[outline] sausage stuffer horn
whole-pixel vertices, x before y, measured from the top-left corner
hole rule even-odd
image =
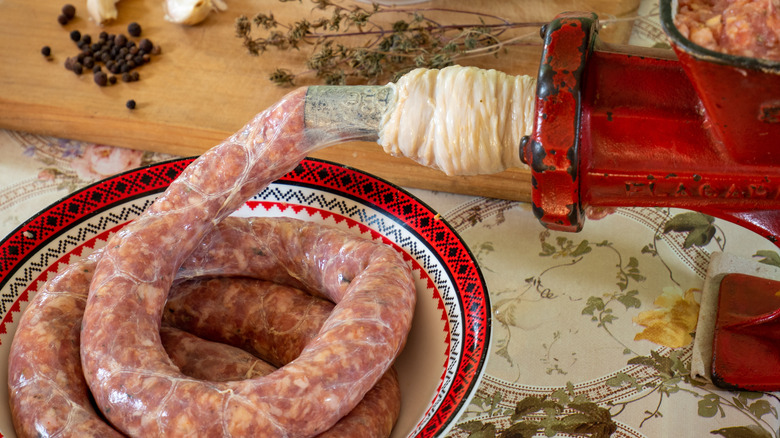
[[[319,132],[328,132],[333,133],[345,140],[358,141],[377,141],[383,116],[390,106],[393,95],[393,90],[385,86],[310,86],[307,90],[304,108],[304,121],[307,132],[315,134]]]

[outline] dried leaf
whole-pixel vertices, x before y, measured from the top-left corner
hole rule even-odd
[[[580,413],[568,415],[560,418],[554,428],[557,432],[572,433],[576,433],[586,427],[594,421],[587,415]]]
[[[587,402],[583,403],[573,403],[569,404],[569,407],[585,414],[593,420],[597,422],[606,423],[611,421],[611,416],[610,411],[606,409],[599,406],[593,402]]]
[[[710,433],[714,435],[720,435],[726,438],[771,438],[772,435],[764,429],[755,425],[750,425],[748,426],[741,426],[721,428],[721,429],[711,431]]]
[[[541,429],[541,425],[537,422],[531,421],[525,421],[516,423],[511,426],[501,433],[500,438],[532,438]]]
[[[562,388],[555,390],[551,395],[551,397],[555,399],[559,404],[564,405],[568,404],[570,402],[570,398],[568,393],[567,393],[566,389]]]
[[[484,425],[481,421],[475,420],[474,421],[470,421],[465,423],[458,424],[458,427],[463,430],[467,432],[471,433],[479,431],[483,429]]]
[[[495,425],[491,423],[484,423],[477,421],[473,421],[458,426],[468,432],[469,432],[468,438],[496,438],[497,429]]]
[[[612,421],[611,418],[604,421],[594,420],[590,415],[584,414],[571,414],[560,419],[552,428],[557,432],[561,432],[573,435],[584,435],[592,438],[596,437],[609,438],[617,429],[617,424]]]
[[[516,421],[526,415],[542,410],[547,404],[546,398],[544,397],[528,396],[517,402],[514,413],[511,417],[512,421]]]

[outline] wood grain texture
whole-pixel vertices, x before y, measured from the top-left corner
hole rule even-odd
[[[197,26],[181,26],[165,21],[161,0],[123,0],[118,3],[119,16],[116,22],[100,27],[88,19],[85,0],[0,0],[0,127],[91,142],[188,156],[197,155],[215,145],[240,128],[256,114],[283,97],[290,89],[276,87],[267,80],[268,74],[279,66],[300,72],[308,50],[282,52],[270,50],[260,57],[249,56],[234,33],[234,22],[239,15],[252,16],[259,12],[272,12],[279,21],[287,22],[311,15],[310,1],[281,3],[276,0],[228,0],[228,11],[213,14]],[[312,156],[341,163],[373,174],[403,186],[517,200],[528,200],[530,196],[530,177],[525,170],[515,169],[494,175],[469,177],[448,177],[440,172],[420,166],[408,159],[389,157],[374,143],[349,143],[321,150]],[[65,59],[78,53],[77,47],[69,38],[69,32],[75,29],[96,37],[102,29],[110,33],[126,33],[127,24],[135,21],[143,26],[143,35],[161,47],[162,53],[138,70],[141,81],[99,88],[90,74],[76,75],[64,68]],[[442,6],[489,12],[514,21],[547,22],[560,12],[570,10],[594,11],[605,17],[630,15],[638,7],[638,0],[526,0],[504,1],[474,0],[432,0],[417,6]],[[498,58],[490,56],[470,59],[468,64],[518,74],[537,75],[541,45],[512,46]],[[601,38],[613,42],[626,42],[631,24],[622,23],[602,29]],[[78,9],[76,18],[63,27],[57,21],[61,6],[69,1]],[[51,46],[52,56],[48,60],[39,53],[43,45]],[[124,104],[129,98],[138,102],[135,110],[128,110]],[[299,81],[296,85],[304,86],[315,82]],[[537,33],[539,28],[530,28],[523,31]]]

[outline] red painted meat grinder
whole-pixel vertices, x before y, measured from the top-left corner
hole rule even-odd
[[[538,76],[534,127],[531,135],[522,139],[521,156],[531,169],[533,211],[544,225],[555,230],[580,231],[587,207],[654,206],[686,208],[729,220],[760,234],[780,246],[780,62],[722,54],[699,47],[683,37],[673,24],[672,0],[660,0],[661,22],[674,51],[607,45],[597,39],[598,20],[590,13],[563,13],[542,29],[544,48]],[[780,282],[769,282],[742,275],[720,284],[719,306],[713,345],[712,379],[717,385],[737,389],[780,391]]]
[[[780,63],[718,53],[696,46],[682,36],[673,25],[670,1],[661,1],[663,25],[675,51],[627,46],[611,46],[598,41],[596,15],[585,13],[563,13],[543,28],[544,49],[538,76],[535,121],[532,135],[524,140],[521,155],[532,171],[534,209],[538,218],[551,229],[577,231],[583,226],[585,207],[641,206],[667,206],[696,210],[741,224],[779,244],[780,228]]]

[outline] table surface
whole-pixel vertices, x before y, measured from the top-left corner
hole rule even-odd
[[[722,251],[754,260],[761,250],[777,253],[777,248],[754,234],[722,220],[714,221],[715,235],[701,246],[685,247],[689,231],[661,233],[666,223],[686,211],[650,208],[622,208],[587,223],[583,232],[576,234],[552,232],[539,226],[528,203],[414,188],[408,190],[441,214],[463,238],[478,262],[488,287],[493,313],[493,335],[485,373],[475,395],[449,436],[456,437],[483,437],[493,430],[500,432],[510,427],[517,403],[529,403],[541,397],[579,402],[586,415],[595,415],[595,407],[607,409],[618,428],[615,437],[705,436],[780,437],[779,398],[774,394],[728,392],[708,384],[698,385],[690,374],[691,344],[706,270],[711,254]],[[118,148],[97,143],[16,130],[0,130],[0,236],[8,233],[44,207],[83,186],[127,169],[174,158],[162,152]],[[657,10],[654,2],[643,2],[639,14],[651,16],[635,23],[631,44],[652,44],[661,34],[652,16]],[[598,437],[598,421],[587,430]],[[525,421],[541,421],[543,416],[529,415]],[[676,365],[671,372],[663,366],[664,361]]]
[[[63,27],[55,20],[63,2],[59,0],[3,0],[0,4],[0,59],[14,60],[0,65],[0,127],[111,145],[190,156],[199,154],[242,127],[247,120],[277,101],[291,89],[274,86],[267,78],[278,67],[300,72],[311,49],[305,46],[300,50],[268,50],[258,57],[250,56],[235,35],[235,19],[241,15],[252,17],[257,13],[271,11],[280,23],[292,23],[302,16],[316,18],[309,1],[280,3],[276,0],[230,0],[228,9],[211,15],[196,27],[174,25],[163,20],[162,1],[144,0],[118,3],[119,19],[101,28],[110,33],[124,33],[128,23],[135,21],[142,24],[142,35],[161,47],[162,52],[139,69],[140,81],[99,88],[88,73],[78,77],[63,68],[65,59],[79,52],[67,34],[75,29],[96,39],[100,29],[77,9],[76,18]],[[530,190],[530,175],[522,169],[511,169],[496,175],[450,177],[409,160],[388,156],[377,144],[368,142],[349,142],[314,152],[314,157],[340,162],[406,186],[528,201]],[[501,1],[500,13],[515,22],[546,23],[559,12],[571,9],[597,11],[607,17],[619,17],[635,10],[639,0],[558,0]],[[521,44],[511,45],[499,56],[474,57],[459,61],[465,64],[498,69],[513,74],[536,75],[542,48],[537,25],[508,31],[503,37],[529,35]],[[442,7],[494,12],[494,0],[429,0],[423,6],[427,8]],[[609,42],[623,42],[630,30],[630,23],[618,21],[600,30],[600,39]],[[451,23],[476,23],[472,17],[428,12],[429,17]],[[315,78],[305,76],[295,82],[298,87],[313,84]],[[49,60],[38,53],[43,45],[51,46],[52,54]],[[388,24],[399,15],[383,14],[376,21]],[[135,111],[125,109],[128,98],[138,102]],[[487,18],[487,25],[498,22]]]

